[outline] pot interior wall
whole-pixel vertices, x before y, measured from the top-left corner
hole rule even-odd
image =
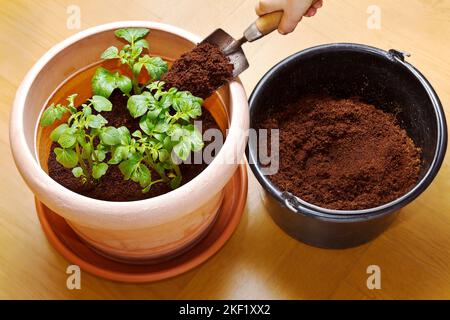
[[[266,114],[268,108],[281,108],[305,95],[326,93],[336,98],[360,97],[366,102],[372,104],[385,111],[396,114],[399,124],[406,130],[417,146],[422,149],[422,158],[421,177],[426,174],[433,160],[436,151],[437,131],[437,121],[432,102],[425,89],[417,78],[397,61],[373,53],[347,50],[330,49],[326,51],[314,52],[305,55],[300,59],[291,59],[280,68],[276,69],[254,96],[251,112],[252,128],[258,120],[258,116]]]

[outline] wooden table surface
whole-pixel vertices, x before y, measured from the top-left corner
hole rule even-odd
[[[335,251],[313,248],[297,242],[286,235],[274,224],[261,204],[255,179],[250,175],[248,202],[244,216],[235,234],[219,253],[200,267],[176,278],[152,284],[136,285],[115,283],[82,273],[81,290],[67,290],[66,283],[68,262],[48,244],[37,219],[32,195],[16,170],[9,150],[8,131],[9,116],[15,92],[26,72],[50,47],[78,31],[67,27],[73,4],[81,10],[81,29],[116,20],[151,20],[176,25],[203,36],[219,26],[237,37],[255,17],[253,10],[256,0],[163,0],[72,0],[14,1],[0,0],[0,298],[79,298],[210,299],[296,299],[445,298],[450,298],[450,162],[448,157],[435,181],[423,195],[402,211],[399,218],[390,229],[373,242],[354,249]],[[354,42],[367,44],[386,49],[394,48],[411,52],[413,57],[407,59],[426,75],[437,91],[450,116],[450,0],[324,0],[325,6],[315,18],[305,20],[294,34],[285,37],[275,34],[244,47],[251,66],[241,77],[248,94],[267,70],[286,56],[308,47],[329,42]],[[368,265],[378,265],[381,269],[381,290],[369,290],[366,285]],[[368,28],[367,21],[377,9],[381,9],[381,29]]]

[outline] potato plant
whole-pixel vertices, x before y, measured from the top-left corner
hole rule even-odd
[[[68,119],[53,130],[49,137],[59,145],[54,150],[57,161],[65,167],[72,170],[73,175],[85,183],[94,183],[104,175],[110,166],[117,165],[126,180],[131,180],[140,184],[143,192],[148,192],[155,183],[165,183],[176,189],[183,179],[178,163],[179,159],[186,160],[190,154],[203,148],[202,135],[193,124],[193,120],[201,115],[203,100],[186,91],[180,91],[176,88],[164,89],[164,82],[158,81],[163,73],[167,71],[167,64],[159,57],[152,57],[142,52],[150,46],[144,38],[150,30],[139,28],[117,30],[114,34],[128,42],[122,49],[111,47],[102,53],[102,59],[117,59],[131,69],[132,79],[118,72],[111,72],[103,68],[98,68],[92,80],[93,97],[76,109],[74,101],[77,94],[69,96],[66,104],[53,104],[44,111],[40,124],[45,127],[51,125],[58,120],[62,120],[64,114],[69,114]],[[119,89],[128,99],[127,108],[133,118],[138,119],[140,129],[130,134],[129,129],[123,126],[118,128],[107,126],[107,121],[100,113],[105,112],[114,112],[112,103],[107,99],[115,89]],[[148,75],[149,81],[143,84],[139,84],[138,77],[144,67]]]
[[[104,68],[98,68],[92,80],[92,85],[94,94],[101,95],[108,98],[114,89],[119,88],[124,94],[128,95],[132,90],[134,94],[140,94],[145,87],[153,81],[159,80],[162,74],[168,71],[168,64],[159,57],[152,57],[147,54],[143,54],[144,49],[149,49],[149,43],[144,39],[150,31],[144,28],[129,28],[127,29],[120,29],[115,31],[115,35],[128,43],[119,50],[116,46],[112,46],[105,50],[101,56],[102,59],[118,59],[123,64],[128,66],[131,72],[131,79],[126,76],[118,73],[112,73]],[[141,71],[143,67],[148,74],[150,81],[146,84],[139,84],[138,77]]]
[[[145,159],[147,165],[159,174],[163,182],[169,182],[172,188],[178,187],[182,179],[180,170],[172,157],[176,156],[182,160],[186,160],[192,152],[201,150],[204,146],[201,133],[190,121],[201,115],[201,107],[203,100],[186,91],[179,91],[174,87],[167,91],[163,89],[165,83],[160,81],[152,83],[146,87],[148,90],[139,95],[133,95],[128,100],[127,108],[132,116],[139,119],[139,125],[142,131],[138,131],[132,134],[141,142],[142,149],[138,148],[136,153],[140,153],[140,158]],[[120,168],[125,177],[129,177],[127,168],[123,163]],[[130,159],[129,163],[134,162]]]
[[[107,121],[99,112],[112,111],[112,105],[110,101],[101,96],[94,96],[78,108],[75,108],[74,101],[76,94],[67,97],[68,105],[53,104],[45,110],[41,118],[40,124],[45,127],[53,124],[56,120],[60,120],[66,112],[70,114],[66,122],[61,124],[52,131],[50,137],[52,141],[57,142],[59,146],[54,149],[56,156],[56,160],[65,167],[72,170],[75,177],[82,179],[83,183],[91,182],[95,179],[101,178],[107,171],[109,165],[105,161],[107,153],[111,151],[111,147],[117,144],[120,138],[120,130],[110,126],[106,126]],[[92,112],[93,107],[99,114],[94,115]],[[95,144],[96,137],[100,142]]]

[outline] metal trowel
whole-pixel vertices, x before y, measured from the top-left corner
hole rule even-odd
[[[236,77],[249,67],[249,65],[241,46],[247,42],[252,42],[268,34],[277,29],[282,17],[283,13],[282,11],[277,11],[260,17],[245,30],[243,37],[238,40],[236,40],[222,29],[217,29],[201,42],[206,42],[218,46],[226,57],[227,56],[234,67],[233,76]]]

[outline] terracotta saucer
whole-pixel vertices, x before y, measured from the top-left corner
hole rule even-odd
[[[99,277],[111,280],[130,283],[140,283],[156,281],[176,276],[188,271],[198,266],[214,255],[226,242],[237,228],[243,213],[246,201],[248,184],[247,177],[247,171],[245,165],[240,165],[235,174],[225,188],[225,197],[217,218],[207,235],[186,253],[160,263],[146,264],[129,264],[111,260],[95,252],[82,241],[69,226],[63,218],[53,212],[36,199],[36,206],[39,219],[43,229],[49,241],[59,253],[72,263],[77,265],[83,270]]]

